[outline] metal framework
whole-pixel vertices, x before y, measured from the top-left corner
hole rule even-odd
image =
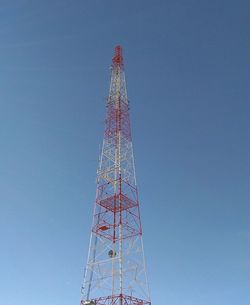
[[[91,234],[88,257],[84,277],[84,281],[82,289],[81,305],[151,305],[147,278],[142,239],[142,231],[136,182],[130,123],[129,112],[129,105],[127,95],[122,50],[120,46],[116,46],[112,62],[112,71],[110,88],[107,103],[107,112],[102,150],[97,177],[97,186],[96,197]]]

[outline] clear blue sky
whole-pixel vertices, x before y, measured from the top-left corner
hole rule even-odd
[[[108,93],[110,77],[109,67],[115,44],[120,43],[124,49],[128,93],[131,104],[133,137],[144,233],[144,238],[153,305],[250,305],[250,136],[250,106],[248,96],[249,72],[249,4],[247,0],[160,0],[145,1],[83,0],[0,0],[0,131],[1,141],[0,164],[0,303],[4,305],[79,305],[81,283],[87,252],[95,190],[95,176],[102,137],[105,111],[105,99]]]

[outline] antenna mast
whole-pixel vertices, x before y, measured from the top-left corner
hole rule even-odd
[[[115,48],[115,53],[112,59],[112,70],[109,94],[107,101],[107,110],[102,150],[97,176],[97,188],[87,265],[85,270],[84,281],[82,292],[81,305],[151,305],[144,256],[142,237],[142,230],[136,181],[131,133],[129,113],[129,106],[126,88],[122,48],[118,44]]]

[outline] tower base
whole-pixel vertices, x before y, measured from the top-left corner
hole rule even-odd
[[[81,305],[151,305],[151,302],[126,295],[115,295],[113,296],[109,296],[96,298],[88,301],[81,300]]]

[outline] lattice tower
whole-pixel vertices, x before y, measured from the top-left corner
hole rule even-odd
[[[107,111],[103,143],[97,176],[97,188],[89,250],[82,291],[81,305],[151,305],[150,299],[144,255],[140,214],[133,153],[129,113],[129,105],[126,88],[122,50],[120,46],[116,46],[112,62],[111,84],[107,101]]]

